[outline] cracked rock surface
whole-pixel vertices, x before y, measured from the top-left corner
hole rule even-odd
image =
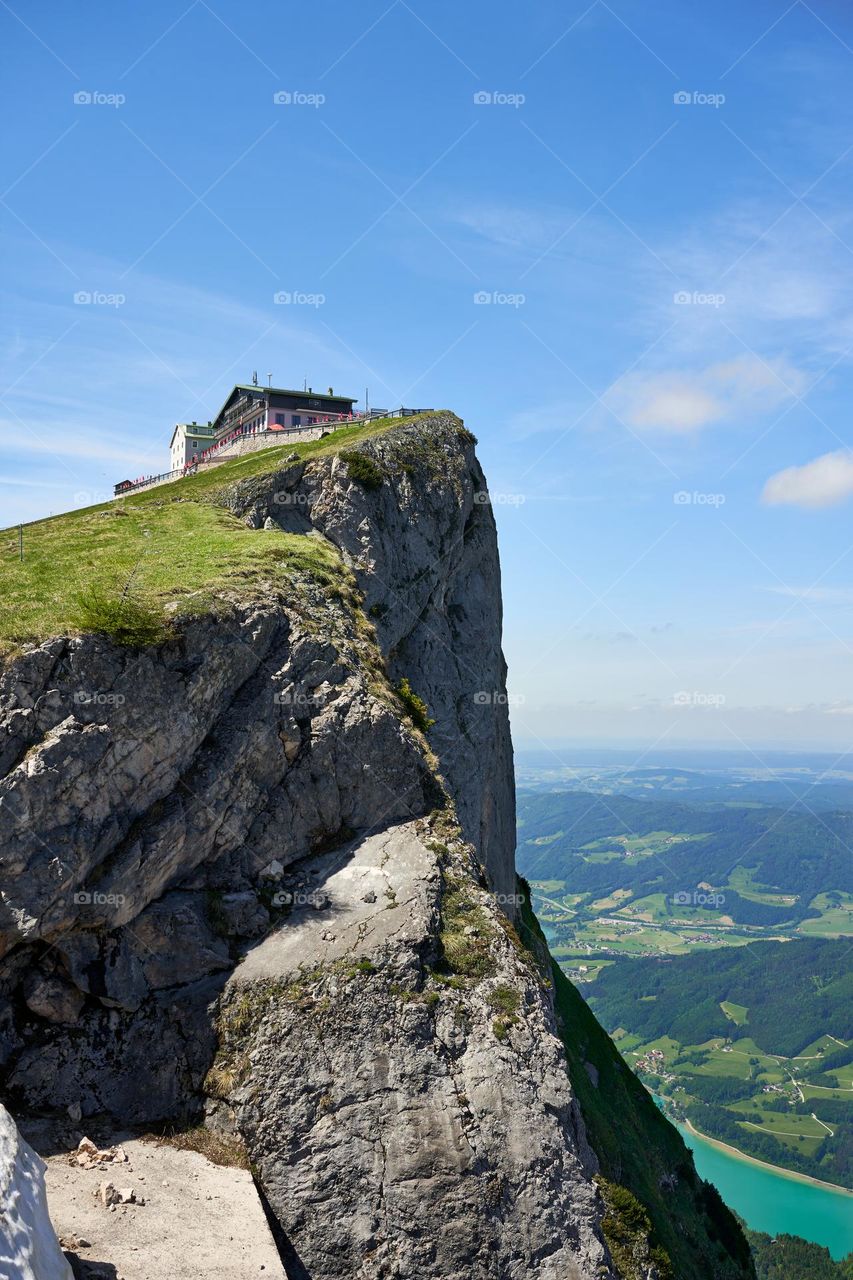
[[[218,1065],[220,1123],[226,1114],[244,1138],[272,1207],[285,1233],[293,1274],[314,1277],[482,1277],[563,1280],[612,1276],[600,1235],[601,1203],[591,1178],[597,1166],[585,1138],[541,979],[529,954],[508,935],[492,896],[467,879],[465,845],[448,851],[466,885],[476,930],[488,944],[488,975],[477,981],[433,978],[446,859],[425,825],[407,822],[303,866],[304,883],[313,886],[287,926],[257,946],[236,969],[222,998],[226,1045]],[[497,1027],[500,1007],[513,1008],[504,1032]]]
[[[58,636],[21,653],[0,671],[0,1087],[16,1111],[76,1125],[98,1116],[130,1127],[206,1117],[212,1127],[239,1129],[281,1232],[279,1243],[290,1274],[314,1279],[424,1276],[576,1280],[611,1277],[595,1173],[543,980],[507,920],[515,913],[514,803],[495,526],[472,438],[453,415],[439,414],[360,444],[382,482],[359,483],[344,454],[287,462],[279,472],[236,484],[220,500],[270,541],[282,530],[328,540],[340,553],[339,582],[296,568],[287,581],[225,594],[214,611],[182,623],[170,642],[134,651],[97,636]],[[406,680],[435,723],[424,738],[397,693]],[[435,836],[439,812],[453,835]]]

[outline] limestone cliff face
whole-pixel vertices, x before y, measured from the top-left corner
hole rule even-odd
[[[428,738],[454,800],[466,837],[476,846],[496,893],[515,895],[515,808],[511,742],[506,701],[506,668],[501,649],[502,606],[496,532],[485,478],[475,454],[473,439],[452,414],[432,415],[428,425],[404,426],[373,439],[365,450],[387,480],[375,488],[351,482],[346,459],[333,459],[323,467],[298,463],[283,472],[238,486],[228,500],[233,510],[259,524],[269,518],[285,529],[319,531],[335,544],[354,573],[393,681],[406,677],[436,720]]]
[[[500,585],[495,529],[472,439],[453,415],[442,413],[374,437],[350,453],[299,460],[226,489],[217,499],[274,547],[282,531],[323,539],[340,553],[336,575],[306,564],[259,590],[236,587],[158,646],[134,651],[97,636],[60,636],[18,655],[0,675],[0,1088],[14,1111],[143,1125],[191,1118],[240,1132],[280,1230],[280,1248],[294,1277],[498,1277],[571,1280],[614,1277],[596,1169],[555,1023],[549,973],[517,931],[512,764],[500,638]],[[666,1274],[650,1264],[643,1280]]]

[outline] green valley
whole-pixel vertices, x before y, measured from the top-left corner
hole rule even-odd
[[[649,787],[645,796],[612,790],[564,791],[529,785],[519,792],[519,870],[529,878],[534,906],[560,966],[576,983],[630,1065],[675,1120],[758,1159],[829,1183],[853,1187],[853,986],[849,953],[853,924],[853,812],[795,803],[785,808],[741,800],[742,783],[727,788],[721,777],[692,786],[690,774],[647,770],[629,785]]]

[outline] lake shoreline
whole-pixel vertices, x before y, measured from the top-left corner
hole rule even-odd
[[[760,1160],[743,1152],[731,1145],[709,1136],[696,1129],[689,1120],[684,1120],[684,1127],[695,1137],[723,1151],[741,1161],[756,1165],[786,1179],[808,1184],[845,1196],[853,1196],[853,1190],[806,1175],[769,1162]]]

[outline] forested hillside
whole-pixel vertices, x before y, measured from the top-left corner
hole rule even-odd
[[[853,1044],[853,982],[849,941],[796,940],[792,942],[763,942],[668,959],[620,961],[602,970],[595,982],[584,989],[593,1008],[648,1087],[666,1100],[667,1111],[711,1136],[734,1145],[756,1157],[838,1185],[853,1186]]]
[[[575,894],[604,895],[619,890],[629,891],[632,901],[663,893],[670,914],[683,914],[681,899],[702,884],[724,892],[724,915],[740,924],[769,927],[797,924],[822,913],[812,900],[819,894],[845,895],[853,891],[853,813],[841,811],[816,814],[804,810],[726,805],[708,806],[566,791],[545,793],[520,791],[518,869],[532,882],[561,882]]]
[[[826,1033],[845,1041],[853,1037],[853,976],[849,941],[802,939],[794,943],[758,942],[737,948],[721,948],[664,961],[650,959],[616,964],[604,969],[588,994],[595,1011],[607,1028],[626,1027],[647,1041],[666,1034],[684,1043],[700,1044],[716,1036],[752,1039],[765,1053],[793,1057]],[[737,1026],[720,1006],[726,1002],[748,1009],[748,1019]],[[838,1058],[850,1062],[850,1050],[838,1049]],[[836,1054],[821,1063],[825,1073]]]

